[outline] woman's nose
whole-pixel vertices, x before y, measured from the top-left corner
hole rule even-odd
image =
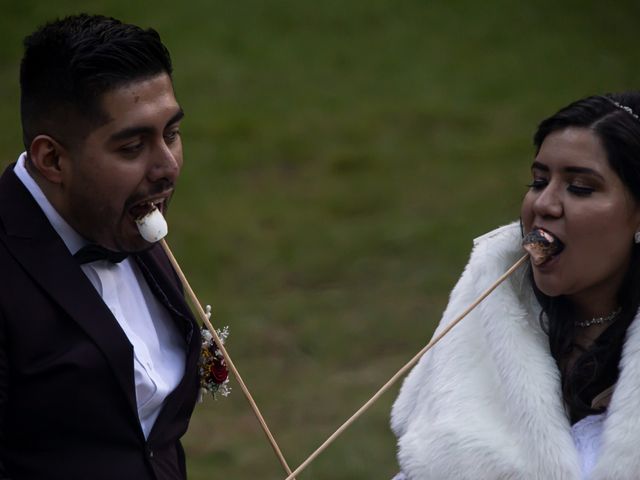
[[[546,188],[539,193],[532,206],[534,212],[537,216],[545,218],[556,218],[562,216],[563,210],[562,196],[560,190],[551,184],[549,184]]]

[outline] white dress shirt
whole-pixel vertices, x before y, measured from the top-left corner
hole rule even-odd
[[[134,348],[134,373],[136,398],[139,420],[146,439],[149,435],[165,399],[176,387],[184,375],[186,359],[186,344],[169,314],[162,304],[155,298],[135,261],[130,257],[117,264],[102,260],[81,265],[81,268],[109,308]],[[51,204],[25,168],[26,152],[19,156],[14,171],[38,204],[71,253],[75,253],[88,242],[75,231],[60,215]]]

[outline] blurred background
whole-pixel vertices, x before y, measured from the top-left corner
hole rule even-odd
[[[22,38],[48,19],[82,11],[105,14],[158,30],[173,55],[177,96],[187,114],[182,129],[186,163],[171,210],[169,243],[201,301],[214,305],[214,324],[232,330],[227,345],[292,468],[298,465],[427,342],[467,257],[474,237],[517,218],[533,155],[531,136],[538,122],[569,102],[590,94],[638,88],[640,77],[637,30],[640,13],[639,2],[465,0],[253,0],[176,2],[115,0],[2,1],[0,57],[0,164],[4,168],[20,154],[18,69]],[[191,479],[281,479],[285,476],[240,390],[232,380],[232,396],[198,405],[185,441]],[[397,385],[297,478],[302,479],[389,479],[397,470],[394,439],[387,422]]]

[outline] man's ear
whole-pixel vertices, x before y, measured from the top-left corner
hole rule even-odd
[[[46,135],[39,135],[32,140],[29,152],[29,156],[32,165],[38,173],[50,182],[58,184],[62,182],[63,174],[62,176],[63,161],[60,160],[68,155],[65,149],[60,143],[50,136]]]

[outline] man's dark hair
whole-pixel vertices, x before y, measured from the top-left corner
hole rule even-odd
[[[115,88],[163,73],[172,74],[172,66],[169,52],[162,43],[159,34],[153,29],[144,29],[105,16],[81,14],[60,19],[44,25],[24,40],[25,51],[20,70],[21,100],[21,113],[24,142],[27,152],[35,136],[42,134],[50,135],[67,148],[84,138],[94,129],[109,120],[100,105],[102,95]]]

